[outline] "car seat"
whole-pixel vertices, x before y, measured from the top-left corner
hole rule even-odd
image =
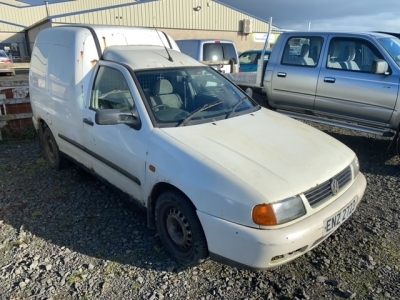
[[[173,93],[173,87],[169,80],[165,79],[159,79],[152,85],[151,92],[150,100],[151,102],[151,106],[154,107],[158,105],[166,105],[170,107],[177,108],[181,108],[183,104],[182,100],[179,94]]]

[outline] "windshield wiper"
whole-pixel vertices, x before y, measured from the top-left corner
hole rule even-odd
[[[226,116],[225,118],[227,119],[231,117],[235,112],[237,108],[240,104],[244,102],[244,100],[248,99],[248,97],[246,96],[244,97],[238,101],[232,109]]]
[[[181,123],[180,123],[175,127],[180,127],[186,125],[186,123],[190,121],[194,116],[201,112],[218,105],[224,102],[219,100],[208,104],[205,104],[204,106],[197,109],[193,111],[184,118]]]

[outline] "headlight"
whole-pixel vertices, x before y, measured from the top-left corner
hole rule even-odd
[[[359,163],[359,161],[356,155],[351,164],[353,172],[353,178],[356,178],[359,172],[359,167],[360,169]]]
[[[295,197],[289,198],[279,202],[271,204],[265,204],[257,205],[253,208],[252,217],[254,222],[259,225],[266,226],[270,226],[283,224],[298,218],[306,214],[306,211],[302,200],[299,195]]]

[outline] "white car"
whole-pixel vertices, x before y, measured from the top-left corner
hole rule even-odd
[[[13,67],[11,66],[13,62],[12,58],[10,56],[9,57],[5,51],[0,49],[0,73],[5,73],[8,75],[15,75],[15,71]]]
[[[159,45],[160,41],[151,29],[124,29],[119,28],[114,32],[111,28],[69,26],[46,29],[40,32],[33,49],[30,72],[30,93],[34,122],[44,154],[52,167],[59,169],[67,157],[104,181],[126,193],[131,199],[146,209],[148,226],[156,230],[165,247],[179,263],[192,267],[208,258],[230,265],[253,270],[266,269],[281,265],[305,253],[319,244],[331,234],[353,213],[363,196],[366,186],[365,177],[359,171],[359,163],[353,151],[330,136],[307,125],[261,107],[246,94],[217,71],[198,62],[173,48]],[[141,43],[135,36],[144,36],[146,45],[125,45],[131,37],[134,43]],[[97,35],[108,43],[95,42]]]

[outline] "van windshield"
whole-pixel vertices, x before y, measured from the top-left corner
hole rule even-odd
[[[236,58],[237,56],[235,48],[233,44],[229,43],[206,43],[204,44],[203,45],[203,60],[206,61],[218,61],[234,59],[236,63]]]
[[[400,66],[400,40],[397,38],[380,38],[378,40],[382,46],[383,46],[390,56],[391,56],[398,66]]]
[[[181,125],[186,126],[214,121],[249,113],[259,109],[261,107],[256,103],[241,90],[227,80],[223,75],[211,68],[207,67],[182,67],[184,68],[163,69],[139,71],[135,72],[135,74],[140,86],[146,96],[146,100],[150,109],[149,113],[151,114],[159,127],[173,127]],[[186,118],[190,115],[190,119]]]

